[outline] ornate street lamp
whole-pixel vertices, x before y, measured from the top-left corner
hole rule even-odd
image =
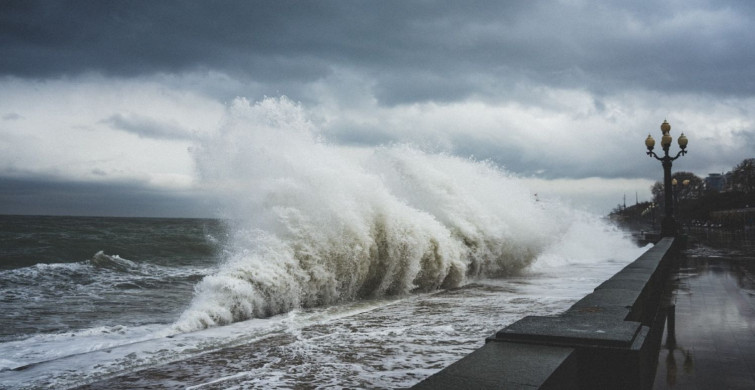
[[[686,154],[686,148],[688,140],[682,133],[678,139],[678,144],[681,149],[674,158],[669,155],[669,148],[672,142],[672,138],[670,134],[671,125],[665,120],[660,127],[662,132],[661,144],[665,155],[661,158],[652,151],[655,145],[655,141],[650,134],[644,142],[648,150],[647,155],[655,158],[661,162],[664,170],[664,195],[665,215],[661,224],[661,237],[674,237],[677,233],[677,228],[673,213],[673,200],[671,170],[672,162],[681,156]]]

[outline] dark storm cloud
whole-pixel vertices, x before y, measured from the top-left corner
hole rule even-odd
[[[311,2],[277,1],[189,1],[173,2],[127,1],[110,2],[96,1],[5,1],[0,4],[0,74],[36,78],[56,77],[90,71],[125,77],[147,74],[216,70],[278,89],[315,81],[341,69],[356,71],[374,82],[374,92],[383,104],[433,100],[446,101],[462,99],[473,94],[503,95],[513,85],[524,80],[559,87],[588,89],[599,94],[610,93],[617,88],[663,89],[672,92],[702,92],[725,95],[750,95],[755,89],[755,43],[748,38],[754,26],[753,6],[744,0],[688,3],[612,1],[580,5],[576,2],[485,2],[323,1]]]
[[[109,125],[114,128],[138,135],[139,137],[159,139],[187,139],[191,136],[190,132],[173,123],[166,123],[138,115],[132,114],[127,115],[123,114],[115,114],[101,121]]]
[[[162,191],[134,182],[95,183],[89,182],[62,181],[49,177],[35,177],[17,178],[0,176],[0,214],[72,215],[103,216],[183,217],[207,217],[212,215],[207,200],[195,194],[178,194],[172,191]]]
[[[101,1],[7,1],[2,3],[0,15],[0,31],[4,56],[0,63],[3,73],[31,77],[46,77],[90,71],[98,71],[112,75],[130,76],[154,72],[176,72],[207,68],[216,68],[239,71],[245,70],[269,79],[276,72],[288,78],[311,77],[313,68],[291,59],[298,57],[297,48],[290,45],[291,36],[287,36],[282,18],[288,16],[298,19],[290,10],[308,14],[307,4],[297,5],[277,2],[269,6],[261,7],[252,2],[166,2],[132,1],[105,2]],[[287,46],[286,55],[279,55],[283,46]]]

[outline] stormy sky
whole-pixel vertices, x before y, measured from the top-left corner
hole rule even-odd
[[[629,203],[649,199],[649,186],[663,175],[659,163],[646,156],[643,142],[648,133],[660,139],[659,123],[669,120],[675,138],[682,131],[689,139],[689,154],[675,162],[674,168],[701,175],[728,170],[745,158],[755,157],[755,128],[751,111],[755,105],[755,3],[748,0],[624,1],[158,1],[0,1],[0,8],[0,213],[169,216],[212,216],[214,205],[197,187],[191,149],[198,135],[217,130],[230,103],[239,96],[254,102],[283,95],[298,103],[328,143],[362,147],[405,142],[430,151],[488,160],[521,177],[536,192],[605,214],[626,195]]]

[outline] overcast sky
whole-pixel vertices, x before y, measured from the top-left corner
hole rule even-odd
[[[650,184],[662,177],[661,164],[645,155],[644,140],[649,133],[659,140],[661,122],[668,118],[675,138],[682,131],[689,139],[689,154],[675,162],[674,168],[701,175],[729,170],[744,158],[755,157],[755,38],[755,2],[748,0],[608,1],[184,1],[0,1],[0,6],[0,213],[172,216],[213,216],[213,204],[196,187],[197,175],[190,150],[198,137],[216,130],[234,98],[243,97],[253,102],[284,95],[299,105],[329,143],[368,148],[383,144],[408,143],[427,150],[492,161],[524,179],[539,196],[554,196],[604,214],[621,201],[648,200]]]

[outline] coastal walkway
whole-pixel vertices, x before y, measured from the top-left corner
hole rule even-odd
[[[692,247],[685,251],[673,278],[675,287],[672,293],[671,302],[675,307],[667,319],[667,326],[663,337],[653,389],[755,389],[755,252],[752,247],[729,248],[718,249],[702,246]]]

